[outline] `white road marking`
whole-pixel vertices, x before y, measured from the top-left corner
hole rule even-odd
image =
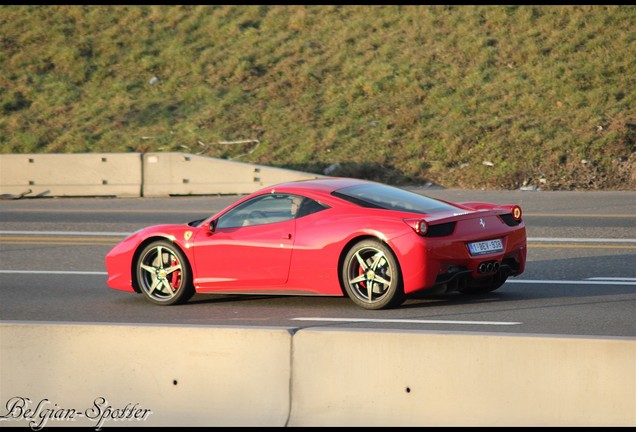
[[[376,319],[354,318],[333,318],[311,317],[297,317],[290,320],[307,321],[336,322],[363,322],[392,323],[404,323],[427,324],[447,324],[470,325],[516,325],[523,324],[520,322],[505,322],[483,321],[464,321],[442,320],[429,320],[407,319]]]
[[[622,281],[632,281],[636,282],[636,278],[615,277],[593,277],[591,278],[586,278],[586,280],[603,280]]]
[[[527,240],[529,242],[590,242],[613,243],[636,243],[636,239],[628,239],[606,238],[564,238],[528,237]]]
[[[7,274],[44,274],[49,275],[53,274],[62,275],[107,275],[107,272],[75,271],[51,271],[43,270],[45,271],[22,270],[0,270],[0,273]]]
[[[84,236],[82,235],[91,236],[111,236],[124,237],[129,235],[132,233],[118,232],[89,232],[67,231],[0,231],[0,235],[63,235]]]
[[[594,277],[583,280],[527,280],[523,279],[507,280],[506,283],[545,284],[580,285],[632,285],[636,286],[636,278],[606,277]],[[41,274],[74,275],[107,275],[107,272],[89,271],[76,271],[32,270],[0,270],[0,274]]]
[[[607,278],[601,278],[605,280],[535,280],[525,280],[523,279],[507,280],[506,283],[515,283],[538,284],[554,284],[577,285],[632,285],[636,286],[636,281],[632,281],[632,279],[628,278],[625,281],[621,280],[606,280]]]
[[[95,232],[67,231],[0,231],[0,235],[73,235],[80,236],[84,235],[93,236],[107,236],[126,237],[133,233],[129,232]],[[528,237],[527,242],[584,242],[617,243],[636,243],[636,239],[600,238],[561,238],[539,237]]]

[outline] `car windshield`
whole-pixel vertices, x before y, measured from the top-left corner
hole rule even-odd
[[[441,201],[412,192],[390,186],[379,184],[363,184],[348,187],[332,192],[333,195],[363,207],[402,211],[425,214],[447,211],[455,211],[459,208]]]

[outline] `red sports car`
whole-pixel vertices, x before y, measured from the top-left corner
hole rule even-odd
[[[348,178],[323,178],[314,180],[291,182],[268,187],[244,197],[213,216],[186,224],[152,226],[136,232],[114,247],[105,258],[109,287],[144,294],[149,301],[163,306],[186,302],[196,293],[225,294],[267,294],[347,296],[356,304],[366,309],[380,309],[400,305],[410,293],[435,287],[465,293],[485,293],[499,288],[509,276],[517,276],[524,271],[527,251],[525,227],[520,206],[476,202],[454,203],[435,199],[384,184]]]

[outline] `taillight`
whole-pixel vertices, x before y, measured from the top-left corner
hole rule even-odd
[[[515,221],[519,222],[520,221],[521,221],[522,216],[522,212],[521,208],[517,205],[514,205],[512,209],[512,215]]]
[[[420,236],[433,237],[443,237],[451,235],[454,231],[456,225],[456,221],[442,223],[438,223],[431,225],[424,219],[416,218],[408,218],[403,221],[408,225]]]
[[[425,220],[418,220],[415,225],[415,230],[418,234],[422,235],[426,235],[428,231],[428,225]]]

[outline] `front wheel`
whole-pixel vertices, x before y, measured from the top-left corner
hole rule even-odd
[[[364,240],[354,245],[348,252],[344,260],[342,271],[342,279],[346,292],[354,303],[366,309],[374,310],[397,306],[403,302],[404,298],[398,263],[392,251],[385,245],[379,241],[373,240]]]
[[[183,303],[190,299],[194,293],[191,271],[185,256],[176,246],[166,241],[157,241],[148,245],[142,250],[136,263],[136,272],[137,280],[140,290],[150,302],[162,305],[171,305]]]

